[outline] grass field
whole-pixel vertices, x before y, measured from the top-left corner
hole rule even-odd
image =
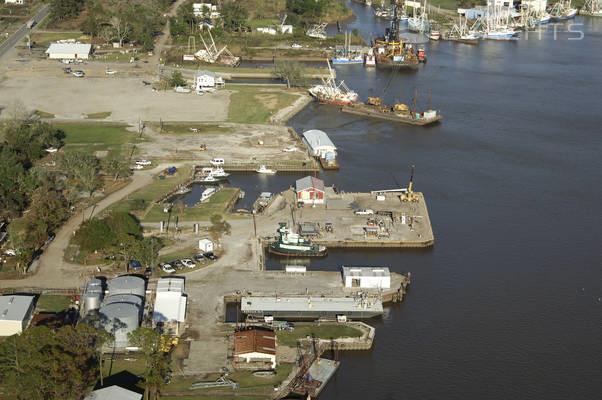
[[[363,333],[359,330],[352,327],[340,325],[325,325],[321,326],[312,325],[308,326],[296,326],[293,331],[280,331],[276,332],[279,343],[289,346],[296,346],[297,340],[308,336],[323,339],[333,339],[347,337],[360,337]]]
[[[254,123],[268,123],[271,115],[275,113],[279,110],[293,103],[299,96],[292,94],[280,89],[276,89],[262,86],[228,85],[228,89],[234,91],[230,98],[230,104],[228,121],[232,122],[253,124]]]
[[[138,135],[134,132],[127,131],[125,125],[104,124],[56,124],[55,127],[61,129],[65,132],[66,136],[64,140],[65,144],[65,151],[83,150],[87,152],[92,153],[99,151],[107,151],[111,155],[122,156],[129,155],[133,148],[134,144],[146,141],[144,137],[141,140]]]
[[[234,188],[223,188],[212,196],[211,196],[207,202],[191,207],[184,208],[181,212],[177,208],[177,206],[172,209],[172,221],[177,215],[180,221],[185,222],[207,220],[214,214],[223,214],[227,205],[231,201],[237,190]],[[143,219],[143,222],[159,222],[166,219],[166,215],[164,212],[164,205],[158,204],[153,206]]]
[[[116,355],[113,361],[110,360],[110,357],[107,353],[103,362],[103,375],[105,378],[123,371],[128,371],[135,375],[141,375],[144,371],[145,367],[143,359],[135,354],[131,356],[126,360],[121,356]]]
[[[37,301],[36,310],[43,312],[51,312],[56,313],[67,310],[70,304],[70,296],[54,295],[41,295]]]
[[[234,132],[234,129],[230,127],[224,127],[214,124],[198,124],[192,123],[188,124],[164,123],[162,131],[159,133],[168,134],[187,134],[194,135],[205,134],[226,133],[230,133]],[[151,123],[150,126],[153,130],[159,132],[160,129],[159,124]],[[195,128],[196,132],[191,130]]]

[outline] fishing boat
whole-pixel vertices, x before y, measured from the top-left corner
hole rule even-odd
[[[331,61],[333,65],[361,64],[364,62],[362,55],[362,46],[351,46],[351,36],[345,32],[345,46],[337,46],[335,50],[335,57],[333,57]]]
[[[264,165],[262,165],[255,171],[258,173],[263,174],[267,174],[272,175],[277,173],[277,170],[268,168]]]
[[[511,28],[500,28],[486,31],[482,36],[484,39],[495,40],[510,40],[514,38],[519,36],[519,32]]]
[[[347,87],[343,81],[337,84],[332,70],[329,61],[327,60],[329,71],[329,77],[326,79],[322,78],[322,85],[317,85],[309,89],[308,92],[321,103],[328,103],[342,105],[348,104],[357,100],[358,94]]]
[[[205,184],[216,184],[222,181],[222,179],[214,177],[210,175],[206,176],[202,176],[196,179],[197,182]]]
[[[579,13],[583,15],[598,17],[602,17],[602,0],[587,0],[584,5],[584,6],[580,11]]]
[[[322,257],[327,255],[327,250],[326,246],[315,244],[297,234],[292,233],[290,229],[286,228],[285,224],[281,224],[281,226],[278,230],[280,236],[277,241],[269,244],[268,247],[268,252],[272,254],[287,256],[318,257]]]
[[[391,16],[391,14],[389,10],[385,8],[375,8],[375,10],[374,12],[376,17],[383,18],[390,18]]]
[[[230,174],[224,171],[223,168],[217,167],[206,167],[201,170],[201,174],[204,176],[211,176],[215,178],[222,179],[229,178]]]
[[[575,18],[576,14],[579,11],[571,6],[571,0],[561,0],[554,5],[550,12],[552,22],[557,22]]]
[[[455,24],[450,31],[445,32],[441,37],[445,40],[453,41],[461,43],[473,45],[477,45],[479,41],[479,37],[469,32],[467,26],[465,17],[464,19],[460,16],[459,24]]]
[[[425,0],[424,6],[420,6],[418,2],[419,7],[413,7],[413,16],[408,19],[408,29],[412,32],[422,33],[429,32],[430,28],[430,24],[428,20],[428,15],[426,11],[427,5]],[[418,9],[418,14],[416,13]]]
[[[548,24],[551,20],[551,15],[547,13],[543,13],[539,15],[536,15],[533,20],[533,24],[536,25],[541,25]]]
[[[357,102],[341,108],[342,112],[398,122],[413,125],[425,126],[439,122],[443,117],[438,111],[429,109],[421,113],[416,111],[416,107],[414,104],[414,110],[410,110],[408,106],[404,104],[396,104],[392,106],[383,105],[379,97],[369,97],[365,103]]]
[[[376,66],[376,58],[374,54],[374,52],[372,48],[371,47],[365,55],[364,61],[364,65],[367,67],[371,67]]]
[[[440,38],[440,31],[438,30],[432,30],[429,35],[429,39],[432,40],[438,41]]]
[[[217,192],[217,189],[215,188],[206,188],[201,195],[201,197],[200,201],[202,202],[208,200],[211,196]]]
[[[469,33],[484,39],[495,40],[503,40],[501,41],[511,40],[519,36],[519,32],[513,28],[510,27],[510,13],[502,10],[501,6],[493,8],[491,13],[486,15],[483,19],[479,17],[474,23]]]

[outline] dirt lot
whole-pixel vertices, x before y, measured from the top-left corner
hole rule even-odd
[[[223,91],[201,96],[190,93],[184,94],[167,91],[154,92],[150,86],[145,86],[140,78],[119,77],[99,78],[89,77],[77,78],[69,74],[54,76],[42,76],[38,75],[26,76],[22,74],[14,75],[9,73],[0,84],[0,108],[10,107],[11,103],[17,99],[27,108],[33,110],[41,110],[55,115],[56,119],[73,119],[82,118],[82,114],[110,111],[113,113],[105,120],[133,123],[137,123],[139,117],[143,120],[188,121],[220,121],[227,119],[230,93]],[[0,118],[7,117],[0,114]]]
[[[139,145],[139,152],[150,158],[164,158],[176,155],[181,158],[193,155],[195,162],[207,162],[214,157],[221,157],[230,162],[250,162],[254,156],[256,160],[264,162],[299,160],[310,162],[310,158],[298,139],[294,139],[285,126],[267,125],[254,125],[227,123],[220,123],[219,127],[232,127],[232,132],[188,134],[162,134],[147,128],[144,134],[153,141]],[[282,149],[293,145],[299,149],[295,152],[283,152]],[[199,151],[199,144],[206,144],[207,151]],[[199,126],[190,123],[191,127]]]

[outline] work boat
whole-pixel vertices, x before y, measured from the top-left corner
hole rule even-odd
[[[256,171],[258,173],[263,174],[267,174],[272,175],[277,173],[277,170],[267,168],[265,165],[261,165]]]
[[[321,103],[329,103],[341,105],[345,105],[353,102],[357,100],[358,94],[347,87],[343,81],[337,84],[328,60],[327,60],[329,71],[329,76],[326,80],[322,77],[322,84],[314,86],[307,91]]]
[[[325,246],[314,244],[296,234],[291,232],[291,230],[283,226],[278,231],[280,234],[280,238],[275,242],[268,244],[268,251],[273,254],[288,256],[319,257],[327,255],[327,249]]]
[[[565,1],[561,0],[554,5],[550,12],[551,16],[551,21],[555,22],[562,21],[570,19],[575,18],[576,14],[579,11],[571,6],[571,0]]]

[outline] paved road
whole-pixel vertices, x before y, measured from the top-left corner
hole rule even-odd
[[[36,23],[32,29],[27,28],[27,22],[23,25],[6,40],[0,44],[0,59],[29,33],[33,31],[36,27],[50,12],[50,5],[48,4],[43,6],[37,14],[33,18],[35,19]]]

